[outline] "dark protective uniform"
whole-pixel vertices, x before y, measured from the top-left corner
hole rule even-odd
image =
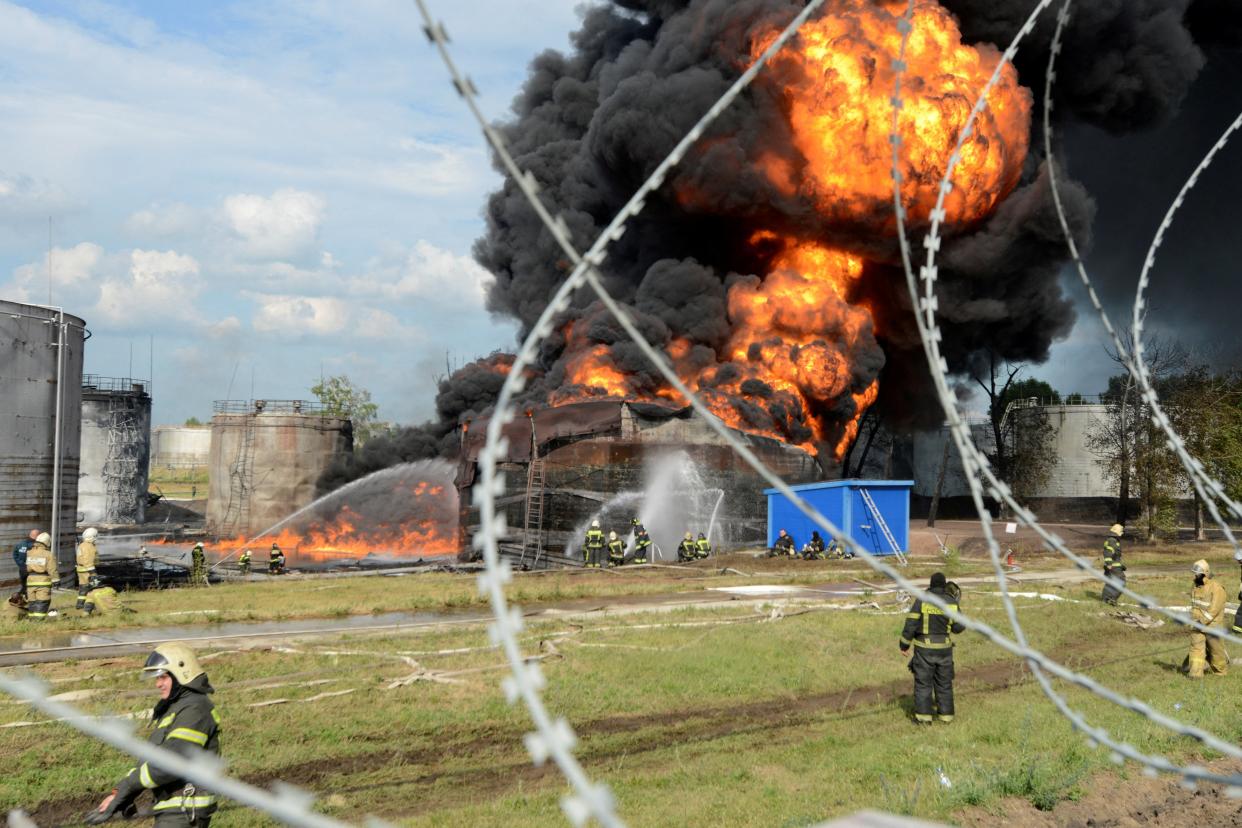
[[[686,562],[695,560],[698,556],[698,548],[693,538],[685,537],[679,544],[677,552],[679,562]]]
[[[1231,631],[1235,635],[1242,635],[1242,589],[1239,592],[1239,608],[1235,614]]]
[[[278,546],[273,545],[269,553],[268,573],[274,575],[283,574],[285,565],[285,556]]]
[[[601,563],[603,550],[605,546],[605,536],[602,530],[594,527],[587,530],[584,546],[584,558],[585,566],[589,567],[598,568]]]
[[[940,608],[916,599],[907,615],[899,647],[903,653],[914,647],[909,667],[914,676],[914,708],[916,722],[932,722],[934,708],[942,722],[951,722],[954,717],[953,681],[954,673],[952,634],[960,634],[966,628],[959,622],[951,622]],[[944,587],[933,587],[929,591],[943,598],[954,611],[958,611],[958,604],[949,598]]]
[[[1120,539],[1116,537],[1110,537],[1105,540],[1103,553],[1104,571],[1105,575],[1113,578],[1124,584],[1126,580],[1126,568],[1122,561],[1122,551]],[[1102,601],[1116,606],[1121,593],[1120,589],[1111,584],[1105,583],[1102,592]]]
[[[191,570],[191,584],[194,586],[206,586],[208,582],[207,570],[205,558],[205,553],[202,544],[196,544],[193,548],[191,552],[192,565]]]
[[[633,560],[634,563],[647,563],[650,549],[652,542],[646,529],[641,523],[637,523],[635,530],[635,550]]]
[[[696,556],[699,558],[704,559],[710,556],[712,550],[709,542],[702,533],[700,533],[696,542]]]
[[[245,550],[240,556],[238,561],[239,567],[239,572],[244,575],[248,575],[250,573],[251,563],[251,555],[250,550]]]
[[[95,577],[98,554],[96,545],[93,541],[83,540],[77,547],[75,567],[78,583],[76,609],[83,609],[86,596],[90,589],[90,580]]]
[[[789,556],[792,557],[796,555],[796,546],[793,537],[788,534],[778,537],[769,553],[769,557]]]
[[[205,752],[219,756],[219,717],[208,695],[212,689],[204,673],[185,685],[176,684],[168,699],[159,701],[153,712],[154,729],[148,741],[191,759]],[[176,775],[145,762],[133,769],[116,787],[116,811],[123,812],[144,789],[152,792],[154,803],[151,809],[155,815],[155,828],[206,828],[216,808],[216,798]]]
[[[803,548],[802,555],[804,559],[824,559],[826,556],[824,544],[822,539],[817,532],[813,532],[812,538]]]
[[[20,580],[20,593],[25,596],[27,587],[27,577],[26,562],[29,549],[34,545],[34,541],[29,538],[25,538],[17,543],[14,547],[12,553],[13,558]]]
[[[610,566],[620,566],[624,564],[625,546],[625,542],[619,538],[608,542],[608,561]]]
[[[28,619],[42,619],[48,617],[51,603],[51,589],[54,583],[58,581],[57,563],[49,547],[36,541],[30,548],[27,554],[26,567],[27,576],[26,580],[28,600]]]

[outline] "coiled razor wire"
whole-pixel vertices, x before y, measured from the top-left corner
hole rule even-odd
[[[50,698],[48,685],[33,677],[15,677],[0,671],[0,690],[25,702],[53,718],[62,720],[82,733],[132,756],[183,777],[202,789],[254,808],[285,824],[302,828],[348,828],[348,824],[313,811],[314,794],[278,781],[271,792],[231,778],[225,774],[222,760],[209,754],[190,759],[167,749],[135,737],[131,728],[120,722],[110,722],[87,714],[69,704]],[[389,823],[370,818],[366,824],[370,828],[381,828]],[[9,816],[9,824],[20,824],[14,811]]]
[[[503,588],[512,578],[512,567],[498,556],[498,540],[506,531],[505,515],[495,512],[496,498],[504,493],[504,478],[495,465],[507,452],[509,442],[502,429],[517,417],[512,398],[525,387],[524,368],[533,364],[537,345],[553,332],[553,318],[567,309],[572,292],[588,284],[655,367],[742,459],[814,522],[882,574],[1012,654],[1178,734],[1191,737],[1230,756],[1242,758],[1242,750],[1202,730],[1167,717],[1140,700],[1123,697],[1085,675],[1074,672],[1025,645],[999,563],[998,548],[990,532],[990,514],[980,513],[1011,621],[1020,640],[1017,644],[986,624],[949,608],[942,597],[925,591],[861,547],[807,503],[764,465],[682,382],[663,355],[647,342],[624,311],[604,288],[596,268],[604,260],[606,247],[622,235],[627,221],[643,209],[645,197],[654,190],[714,118],[738,94],[764,64],[823,2],[812,0],[759,59],[692,128],[582,256],[575,250],[562,217],[553,217],[540,200],[534,176],[518,168],[499,134],[482,116],[473,82],[459,73],[448,52],[446,31],[429,14],[424,0],[414,0],[425,20],[424,31],[441,55],[454,83],[501,161],[575,267],[552,298],[521,347],[501,389],[479,458],[481,476],[473,498],[480,511],[481,527],[473,542],[483,553],[487,571],[479,577],[480,591],[489,597],[496,620],[489,628],[492,641],[506,653],[513,673],[502,684],[508,702],[524,701],[537,729],[524,738],[536,765],[553,758],[576,792],[561,801],[565,813],[576,826],[593,817],[605,825],[622,825],[607,785],[592,783],[572,753],[577,739],[567,720],[551,717],[540,697],[547,681],[539,667],[524,663],[515,636],[524,627],[519,610],[508,605]],[[1053,692],[1049,695],[1062,713],[1093,742],[1111,747],[1114,760],[1135,759],[1152,771],[1179,773],[1189,785],[1199,780],[1225,783],[1236,796],[1241,776],[1215,774],[1198,765],[1180,766],[1162,757],[1146,755],[1089,724]],[[980,475],[988,475],[997,499],[1013,500],[1006,484],[992,476],[983,457],[972,453],[973,446],[947,387],[947,362],[929,359],[972,486],[972,495],[982,508]],[[921,331],[928,354],[938,353],[934,319],[934,294],[929,284],[929,299],[918,306],[929,316],[930,328]],[[942,185],[933,227],[943,219],[943,200],[952,187],[949,179],[970,129],[967,125]],[[998,65],[1011,61],[1020,40],[1030,32],[1036,18],[1052,0],[1042,0]],[[928,271],[934,281],[938,235],[925,240],[929,253]],[[970,114],[972,124],[998,74],[994,76]],[[1078,564],[1102,581],[1116,583],[1083,563]],[[895,181],[897,216],[902,217],[899,183]],[[1034,516],[1021,509],[1022,520],[1039,528]],[[911,25],[912,8],[903,19],[905,29]],[[1142,599],[1145,607],[1157,608],[1153,599]],[[910,275],[908,248],[902,251]],[[1058,538],[1044,537],[1063,548]],[[1045,676],[1040,683],[1051,692]]]

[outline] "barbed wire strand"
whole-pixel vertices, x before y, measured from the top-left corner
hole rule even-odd
[[[315,798],[313,794],[282,782],[274,782],[273,791],[263,790],[225,775],[223,761],[211,754],[204,753],[192,759],[138,738],[121,722],[109,721],[87,714],[70,704],[50,698],[48,685],[33,676],[12,676],[0,671],[0,690],[21,700],[51,717],[64,720],[68,725],[100,742],[111,746],[142,761],[183,777],[202,789],[261,811],[282,823],[300,828],[348,828],[348,824],[316,812],[312,808]],[[380,828],[389,824],[372,818],[365,824],[373,828]]]
[[[617,216],[561,286],[523,344],[503,386],[487,430],[487,440],[479,458],[481,481],[475,489],[475,503],[480,510],[481,526],[474,544],[483,551],[487,571],[480,578],[480,590],[490,597],[497,620],[490,629],[495,643],[510,652],[512,637],[521,630],[521,615],[505,602],[504,587],[513,575],[508,563],[499,559],[496,541],[506,533],[506,520],[495,512],[495,498],[504,492],[504,478],[496,473],[496,462],[507,453],[508,441],[501,430],[517,416],[509,401],[526,385],[521,370],[533,362],[534,348],[552,332],[552,318],[568,307],[569,293],[589,283],[656,368],[753,469],[785,495],[803,514],[858,553],[873,568],[1015,655],[1034,660],[1057,676],[1085,688],[1118,705],[1137,712],[1179,734],[1189,736],[1230,755],[1239,755],[1238,749],[1201,730],[1163,716],[1138,699],[1126,699],[1107,688],[1048,659],[1041,653],[1016,644],[984,623],[949,609],[943,599],[916,586],[856,543],[806,503],[777,476],[771,473],[687,388],[661,354],[650,346],[601,284],[593,265],[603,260],[603,249],[623,231],[625,222],[643,206],[637,195]],[[546,683],[542,674],[511,657],[513,676],[503,684],[509,701],[525,700],[539,731],[526,737],[533,757],[540,765],[550,757],[558,761],[571,750],[576,737],[563,718],[552,723],[539,695]],[[499,136],[482,117],[472,98],[476,91],[457,71],[448,56],[443,28],[433,23],[421,0],[416,0],[427,21],[426,32],[440,50],[458,91],[466,98],[480,126],[549,230],[568,255],[578,257],[562,222],[551,218],[538,200],[534,178],[516,169]],[[592,815],[608,824],[617,824],[612,798],[604,786],[591,786],[580,766],[571,758],[570,767],[561,769],[579,794],[564,801],[566,814],[579,825]],[[1197,766],[1181,767],[1131,751],[1137,761],[1147,760],[1161,770],[1179,771],[1189,779],[1202,779],[1232,784],[1240,781],[1238,777],[1217,775]],[[1078,725],[1090,735],[1109,739],[1106,734],[1079,720]],[[645,185],[646,192],[662,183],[661,167]],[[816,3],[804,10],[804,14],[820,4]],[[1116,746],[1131,753],[1127,745]]]

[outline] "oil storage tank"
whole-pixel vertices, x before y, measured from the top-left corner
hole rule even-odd
[[[318,403],[284,400],[256,400],[252,401],[218,401],[214,403],[211,430],[207,530],[219,538],[256,534],[314,501],[316,482],[324,470],[342,455],[352,452],[352,421],[328,413]]]
[[[77,507],[83,523],[111,525],[136,524],[144,522],[148,485],[151,425],[151,400],[148,381],[87,375],[83,378],[81,408],[81,444]]]
[[[151,434],[151,468],[180,469],[206,468],[209,462],[211,434],[211,426],[186,426],[162,425],[153,428]]]
[[[84,341],[88,336],[83,320],[55,308],[0,300],[0,395],[6,416],[0,435],[0,543],[6,551],[33,528],[51,532],[63,573],[73,561],[79,460],[79,432]],[[0,555],[0,578],[16,576],[10,555]]]

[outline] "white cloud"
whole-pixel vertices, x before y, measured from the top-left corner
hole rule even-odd
[[[90,286],[104,258],[104,250],[100,245],[88,242],[82,242],[70,248],[55,248],[50,252],[53,296],[62,296],[66,294],[75,295]],[[18,301],[29,302],[46,302],[48,291],[49,255],[45,255],[40,262],[22,265],[15,269],[12,282],[5,290]]]
[[[98,300],[92,312],[93,317],[119,327],[125,327],[144,324],[152,317],[161,317],[188,322],[200,322],[200,316],[193,302],[201,290],[200,265],[193,257],[172,251],[151,251],[136,249],[128,253],[128,267],[105,278],[100,287]]]
[[[467,255],[458,255],[443,249],[425,240],[421,240],[396,264],[377,264],[365,275],[349,280],[350,293],[380,296],[394,301],[423,300],[476,308],[483,308],[487,288],[494,280],[492,275]]]
[[[356,303],[340,297],[260,294],[247,292],[246,296],[256,302],[258,306],[251,323],[257,332],[271,334],[282,338],[333,337],[338,335],[350,338],[385,339],[412,339],[420,336],[417,330],[404,325],[392,313]]]
[[[240,242],[240,252],[249,259],[280,260],[298,259],[312,252],[326,211],[326,201],[319,195],[287,188],[276,191],[271,197],[248,194],[233,195],[225,198],[222,207],[224,222]]]
[[[124,229],[131,234],[147,238],[180,238],[202,231],[206,217],[203,212],[187,204],[176,202],[166,204],[155,204],[131,214],[125,221]]]

